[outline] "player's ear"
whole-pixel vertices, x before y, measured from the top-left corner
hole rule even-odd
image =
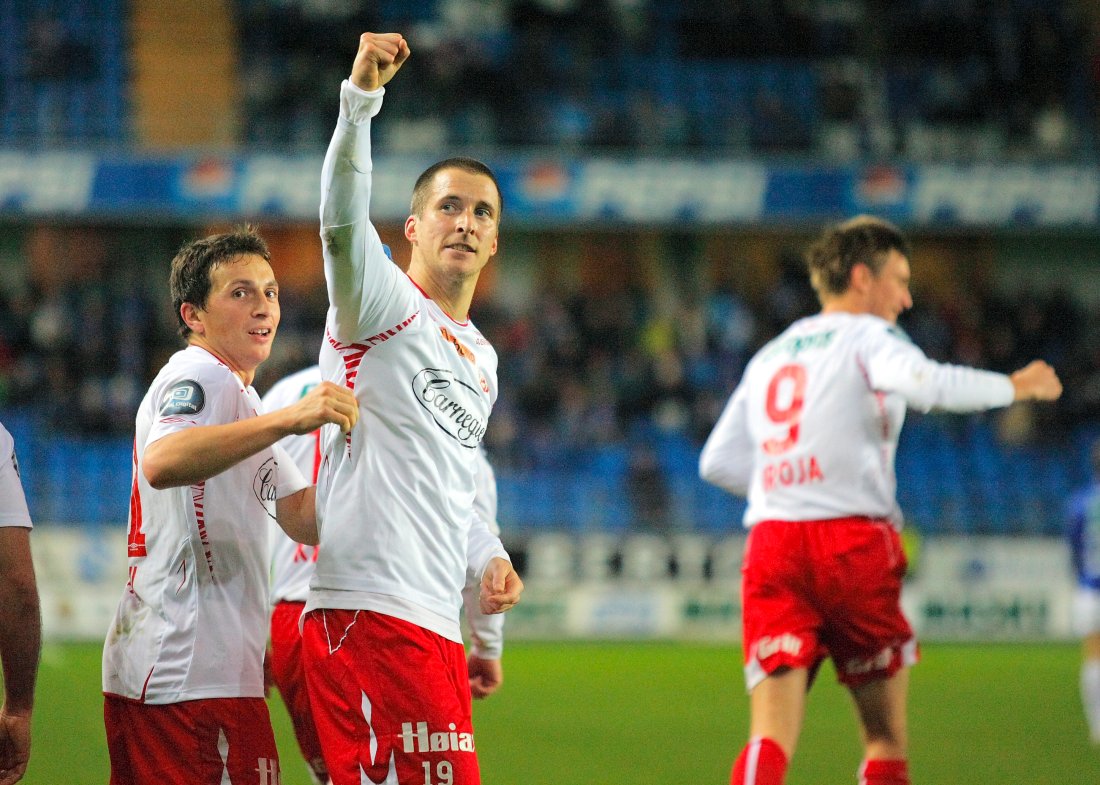
[[[203,310],[191,303],[185,302],[180,305],[180,314],[183,321],[192,332],[200,335],[205,333],[204,324],[201,317]]]
[[[855,263],[850,271],[849,287],[854,290],[862,292],[867,290],[871,284],[874,276],[870,266],[862,262]]]
[[[404,232],[405,236],[412,244],[416,245],[416,235],[418,220],[417,215],[409,215],[406,220],[404,228]]]

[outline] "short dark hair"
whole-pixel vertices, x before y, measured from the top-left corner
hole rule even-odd
[[[178,334],[185,339],[191,334],[191,328],[184,322],[181,312],[181,305],[188,303],[205,310],[212,283],[211,273],[214,269],[242,255],[258,255],[270,263],[270,253],[266,243],[253,226],[245,225],[226,233],[212,235],[186,243],[179,250],[171,263],[169,284],[172,301],[178,322]]]
[[[804,255],[811,283],[821,302],[829,296],[843,294],[849,287],[852,269],[858,264],[866,264],[876,276],[884,265],[889,251],[896,250],[908,259],[911,254],[909,242],[898,228],[889,222],[871,215],[860,215],[846,221],[826,227],[818,239],[809,246]]]
[[[428,167],[417,179],[413,188],[410,207],[412,214],[420,216],[426,205],[428,188],[437,173],[446,169],[458,169],[472,174],[486,176],[491,180],[497,192],[499,213],[503,213],[503,195],[499,182],[490,167],[481,161],[470,157],[452,157],[438,162]]]

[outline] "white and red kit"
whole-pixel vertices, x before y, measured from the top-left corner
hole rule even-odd
[[[32,524],[23,488],[21,482],[15,450],[14,440],[10,433],[0,423],[0,526],[17,526],[32,529]]]
[[[390,260],[369,217],[371,187],[370,120],[380,108],[384,89],[364,93],[345,80],[341,87],[341,112],[322,170],[321,229],[329,307],[319,362],[323,378],[349,387],[359,400],[360,418],[348,436],[329,426],[322,430],[322,462],[317,488],[320,548],[303,623],[303,648],[316,721],[333,785],[359,785],[363,771],[373,782],[406,783],[437,781],[474,785],[481,781],[473,741],[468,680],[460,620],[463,589],[468,571],[479,580],[492,557],[508,558],[504,548],[475,509],[477,454],[497,392],[497,353],[471,322],[453,320]]]
[[[155,379],[138,409],[133,457],[133,481],[128,535],[129,577],[105,642],[103,658],[103,693],[149,704],[166,704],[206,698],[264,697],[262,666],[268,625],[268,527],[278,499],[308,487],[304,477],[278,444],[261,451],[216,476],[195,485],[156,490],[147,482],[141,465],[146,446],[165,436],[193,427],[231,423],[256,416],[260,409],[260,397],[213,354],[193,345],[173,355]]]
[[[1003,374],[932,362],[896,326],[869,314],[825,313],[797,321],[755,355],[700,453],[700,474],[704,479],[749,500],[743,523],[751,528],[744,570],[746,673],[749,688],[778,666],[815,667],[826,648],[834,655],[840,680],[853,684],[887,675],[916,659],[916,646],[899,606],[901,579],[905,566],[897,534],[903,520],[896,499],[895,454],[906,409],[973,411],[1008,405],[1014,398],[1012,382]],[[807,533],[784,523],[828,527]],[[790,571],[779,569],[778,554],[794,564]],[[821,603],[803,603],[798,597],[821,594]]]
[[[335,427],[323,428],[323,460],[318,482],[318,520],[321,546],[307,608],[369,610],[395,616],[461,644],[460,609],[467,565],[479,576],[493,557],[508,558],[500,542],[474,510],[478,451],[497,392],[496,351],[470,321],[455,322],[389,259],[368,214],[371,189],[370,119],[380,109],[384,88],[367,94],[345,81],[341,89],[341,113],[323,168],[321,219],[326,280],[330,303],[319,361],[323,378],[352,388],[360,404],[360,420],[347,438]]]

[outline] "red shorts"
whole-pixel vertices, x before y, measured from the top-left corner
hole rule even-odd
[[[406,785],[445,783],[449,785],[480,785],[480,775],[474,746],[468,673],[463,646],[406,621],[375,612],[325,609],[311,611],[303,621],[303,649],[315,720],[333,785],[361,785],[361,770],[371,782]]]
[[[271,619],[271,657],[270,662],[273,678],[291,719],[296,739],[303,756],[319,782],[325,782],[328,777],[312,713],[302,657],[302,639],[298,623],[306,603],[282,601],[275,605]]]
[[[743,632],[746,683],[749,691],[769,674],[783,668],[807,668],[813,676],[826,655],[832,657],[840,682],[852,687],[890,676],[919,658],[913,632],[900,607],[902,581],[907,565],[897,531],[886,521],[861,518],[798,522],[762,521],[750,529],[742,573]]]
[[[227,698],[194,700],[162,705],[148,704],[113,695],[104,695],[104,718],[111,769],[109,785],[217,785],[229,781],[237,785],[279,785],[281,779],[277,751],[266,702],[263,698]]]

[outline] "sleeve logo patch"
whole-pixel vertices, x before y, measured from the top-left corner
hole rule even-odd
[[[185,380],[176,383],[165,394],[162,400],[160,411],[160,416],[181,415],[195,415],[203,410],[205,403],[205,395],[203,389],[199,383],[193,380]]]

